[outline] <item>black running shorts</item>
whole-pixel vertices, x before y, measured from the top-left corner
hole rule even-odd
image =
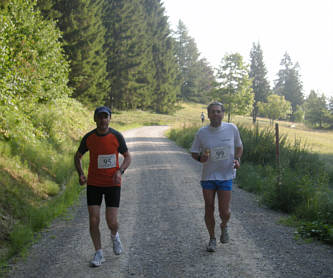
[[[87,202],[88,206],[92,206],[94,205],[101,206],[103,197],[104,194],[104,196],[106,207],[119,207],[120,202],[120,198],[121,186],[103,187],[92,186],[88,185],[87,188]]]

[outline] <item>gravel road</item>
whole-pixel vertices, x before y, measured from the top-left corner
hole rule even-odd
[[[27,259],[23,260],[12,266],[9,277],[39,278],[48,277],[82,278],[87,277],[147,277],[174,278],[191,277],[265,278],[274,277],[293,278],[297,277],[308,278],[333,278],[333,248],[316,242],[308,244],[293,239],[293,229],[278,224],[281,214],[259,207],[254,195],[245,192],[234,186],[232,204],[232,215],[229,227],[231,240],[229,244],[219,245],[216,253],[205,252],[208,236],[204,223],[204,211],[202,194],[199,182],[201,165],[192,159],[188,153],[163,136],[166,126],[155,126],[135,129],[124,133],[133,161],[131,166],[124,175],[119,215],[120,225],[120,234],[124,247],[124,252],[120,257],[113,254],[108,230],[104,218],[101,224],[102,240],[106,261],[100,268],[90,268],[89,263],[94,251],[89,235],[87,210],[84,193],[78,206],[70,212],[71,220],[57,219],[47,231],[43,232],[40,241],[33,246]],[[220,234],[217,224],[217,237]]]

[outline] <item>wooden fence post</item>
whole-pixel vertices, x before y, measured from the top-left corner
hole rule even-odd
[[[279,142],[279,126],[277,122],[275,125],[275,127],[276,147],[276,160],[277,166],[279,169],[280,163],[280,157]]]
[[[276,149],[276,158],[277,176],[277,191],[279,198],[281,197],[280,194],[281,173],[280,168],[280,156],[279,135],[279,126],[277,122],[275,125]]]

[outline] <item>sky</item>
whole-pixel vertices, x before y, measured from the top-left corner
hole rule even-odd
[[[325,94],[328,98],[333,96],[333,0],[204,0],[162,0],[165,9],[165,13],[169,19],[170,27],[175,30],[179,20],[183,21],[188,30],[190,36],[194,39],[201,54],[200,58],[206,58],[213,68],[218,67],[224,55],[239,52],[246,62],[250,64],[250,51],[254,43],[260,43],[264,58],[264,63],[268,72],[267,77],[272,86],[277,78],[277,73],[281,68],[280,63],[286,51],[294,64],[298,62],[300,66],[299,72],[303,83],[303,92],[306,97],[314,89],[319,95]]]

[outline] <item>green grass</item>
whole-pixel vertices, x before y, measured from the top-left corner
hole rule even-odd
[[[15,112],[6,114],[8,125],[6,130],[0,130],[0,272],[6,268],[7,261],[10,257],[24,254],[40,230],[48,226],[54,218],[65,214],[68,207],[75,203],[82,188],[78,184],[78,180],[73,163],[73,156],[83,135],[95,127],[93,119],[93,111],[89,110],[73,99],[61,99],[38,107],[29,117],[16,118]],[[178,110],[171,115],[152,113],[138,110],[132,111],[113,111],[112,118],[110,126],[121,131],[137,127],[149,125],[164,125],[179,126],[200,121],[200,114],[202,110],[202,105],[194,104],[180,104]],[[88,156],[84,156],[83,165],[87,171],[88,163]]]
[[[8,130],[0,130],[0,247],[0,269],[6,266],[6,260],[11,256],[24,252],[34,239],[39,230],[47,226],[54,218],[64,214],[69,206],[75,203],[82,188],[78,186],[77,177],[73,164],[73,156],[83,135],[95,127],[93,119],[93,111],[84,107],[73,99],[62,99],[38,107],[31,116],[18,118],[16,113],[7,115],[8,125]],[[138,110],[130,111],[113,111],[110,126],[121,131],[137,127],[149,125],[168,125],[174,128],[182,129],[191,127],[193,135],[201,125],[200,113],[204,112],[206,116],[206,124],[208,124],[206,105],[189,103],[181,103],[175,113],[171,115],[152,113]],[[288,134],[288,140],[292,143],[299,138],[304,141],[312,153],[318,153],[324,162],[328,173],[332,173],[333,157],[333,131],[321,132],[308,129],[301,124],[291,127],[292,123],[280,122],[281,134]],[[251,179],[255,185],[251,191],[262,191],[266,184],[272,182],[273,170],[267,167],[252,172]],[[179,144],[189,148],[192,139],[191,135],[181,136],[173,134]],[[252,118],[234,116],[232,120],[239,125],[252,126]],[[269,120],[258,118],[261,133],[269,126]],[[86,169],[88,165],[86,156],[83,163]],[[317,196],[317,201],[322,200],[323,196]],[[332,181],[333,174],[329,174]]]
[[[73,157],[78,141],[84,132],[91,127],[92,123],[87,120],[88,113],[82,105],[71,99],[62,99],[46,105],[41,105],[30,116],[23,119],[15,120],[15,115],[7,114],[8,122],[13,124],[8,126],[6,130],[0,130],[0,247],[0,269],[6,265],[7,259],[18,254],[23,254],[29,245],[34,241],[36,233],[47,226],[56,217],[63,214],[69,206],[73,204],[78,197],[81,188],[77,185],[77,177],[73,165]]]
[[[259,195],[262,204],[276,210],[282,211],[294,216],[299,220],[298,235],[305,237],[310,236],[329,243],[333,243],[333,190],[329,185],[329,180],[332,184],[332,173],[328,172],[329,168],[325,167],[325,163],[318,154],[307,148],[307,144],[303,144],[301,138],[290,140],[286,133],[282,134],[280,141],[280,167],[277,167],[275,153],[275,136],[274,129],[266,125],[259,125],[255,126],[249,125],[246,119],[240,119],[242,123],[238,125],[244,145],[244,153],[242,159],[242,166],[238,172],[237,178],[237,182],[241,188]],[[195,134],[200,126],[193,126],[193,127],[173,129],[169,132],[169,137],[183,147],[189,149],[193,140]]]
[[[174,114],[168,115],[164,114],[152,113],[145,111],[138,110],[132,111],[113,111],[112,117],[110,125],[115,128],[121,130],[142,126],[153,125],[169,125],[173,127],[179,127],[185,125],[193,125],[197,123],[201,123],[200,115],[202,111],[206,111],[206,106],[202,104],[188,103],[180,103],[177,110]]]

